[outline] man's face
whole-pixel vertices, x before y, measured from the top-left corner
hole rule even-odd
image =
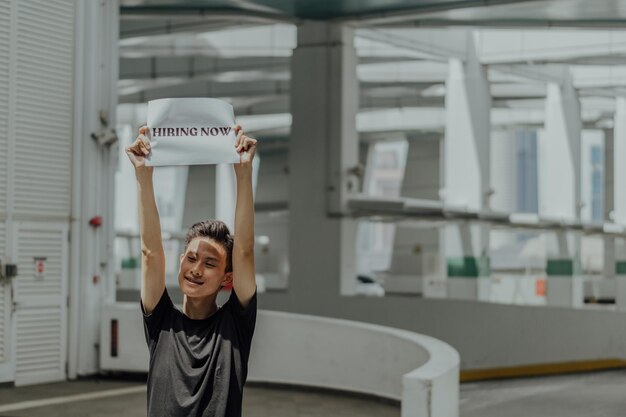
[[[193,239],[188,245],[185,253],[181,255],[178,281],[182,292],[189,297],[199,298],[206,297],[219,291],[222,285],[232,282],[232,272],[225,273],[227,258],[226,249],[218,243],[207,237],[199,237]]]

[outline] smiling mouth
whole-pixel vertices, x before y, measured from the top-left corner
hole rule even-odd
[[[191,283],[195,285],[201,285],[204,283],[201,281],[197,281],[187,277],[185,277],[185,281],[186,280]]]

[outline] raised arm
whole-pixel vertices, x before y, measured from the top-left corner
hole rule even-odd
[[[234,164],[237,183],[237,193],[233,250],[233,288],[242,306],[246,307],[256,292],[254,257],[254,214],[252,180],[252,163],[256,150],[257,140],[245,136],[239,124],[234,128],[237,135],[237,149],[241,157],[241,162]]]
[[[139,215],[142,258],[142,268],[141,301],[147,314],[151,313],[160,299],[165,288],[165,256],[161,236],[160,220],[155,200],[152,176],[154,167],[145,166],[145,157],[150,153],[150,144],[148,139],[145,135],[148,127],[142,127],[136,140],[126,151],[129,158],[135,169],[138,191]]]

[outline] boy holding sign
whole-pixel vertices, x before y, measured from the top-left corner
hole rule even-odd
[[[239,125],[234,128],[236,135],[235,148],[241,160],[234,164],[237,182],[237,195],[235,215],[236,240],[232,237],[226,225],[221,221],[209,220],[194,224],[187,232],[184,253],[180,256],[178,282],[184,296],[182,312],[174,307],[165,287],[165,257],[161,236],[160,222],[154,195],[152,179],[153,167],[146,164],[151,148],[147,127],[141,127],[137,140],[125,150],[135,169],[139,195],[139,214],[142,254],[141,306],[144,318],[144,329],[150,353],[150,364],[148,378],[148,413],[150,417],[165,416],[241,416],[242,391],[247,375],[247,365],[256,318],[256,288],[254,262],[254,219],[252,181],[252,163],[256,150],[256,140],[247,137]],[[219,308],[216,303],[217,294],[222,287],[231,284],[233,289],[227,302]]]

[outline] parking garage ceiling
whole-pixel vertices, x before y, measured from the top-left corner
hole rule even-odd
[[[354,18],[365,19],[369,17],[378,18],[383,16],[392,17],[410,13],[422,13],[437,12],[466,7],[503,4],[519,3],[525,0],[385,0],[254,0],[207,0],[203,1],[181,0],[146,0],[142,1],[122,0],[122,13],[156,13],[166,11],[174,12],[233,13],[241,12],[262,14],[301,19],[308,19],[321,20]]]
[[[181,0],[121,0],[121,13],[126,16],[164,14],[242,15],[271,18],[281,21],[291,21],[301,19],[345,20],[364,25],[418,26],[422,27],[464,25],[488,27],[609,27],[622,29],[626,15],[626,0],[403,0],[207,0],[203,1]]]
[[[406,119],[439,121],[443,113],[448,59],[464,59],[466,40],[472,31],[480,32],[480,59],[488,70],[491,89],[494,124],[540,126],[547,83],[554,82],[566,66],[579,92],[586,126],[602,128],[611,123],[615,96],[626,96],[626,0],[475,0],[243,0],[121,0],[119,96],[121,103],[142,103],[155,98],[201,95],[221,98],[232,102],[237,114],[279,120],[278,131],[285,135],[289,127],[290,57],[296,45],[296,26],[302,19],[323,19],[343,22],[355,28],[355,44],[359,58],[358,70],[361,112],[368,112],[367,120],[380,120],[381,126],[365,126],[364,130],[385,131],[384,120]],[[488,45],[506,38],[505,49],[491,51]],[[419,130],[420,121],[406,126],[407,130]]]

